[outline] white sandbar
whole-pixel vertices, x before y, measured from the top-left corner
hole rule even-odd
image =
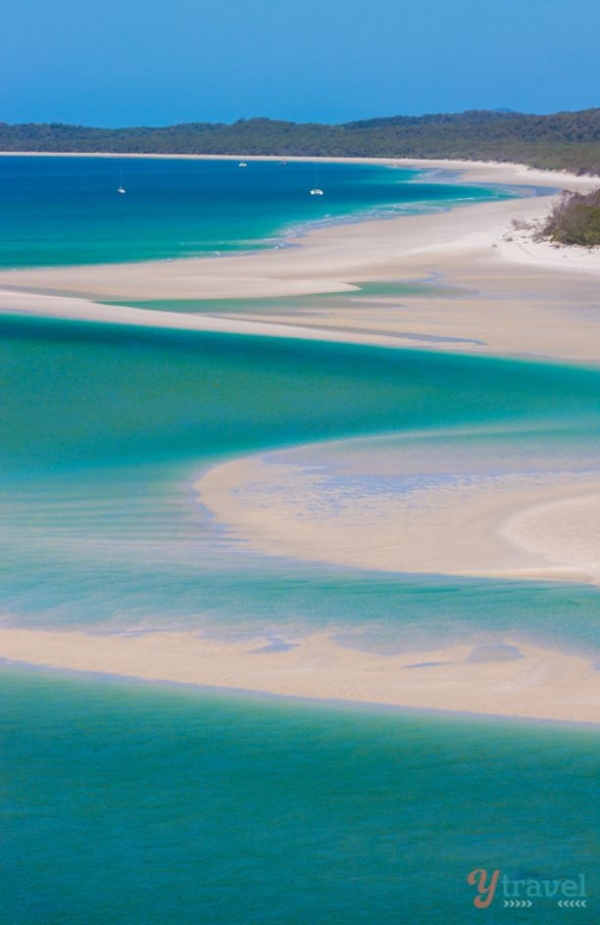
[[[134,677],[150,681],[166,681],[298,697],[373,703],[405,707],[589,723],[600,723],[600,672],[585,658],[504,640],[502,645],[490,648],[459,644],[445,649],[386,656],[375,655],[339,646],[329,635],[317,634],[296,640],[296,646],[286,651],[260,651],[269,641],[261,637],[242,643],[219,642],[191,633],[153,633],[146,635],[97,635],[74,631],[53,632],[40,630],[2,629],[0,633],[0,657],[13,661],[49,667]]]

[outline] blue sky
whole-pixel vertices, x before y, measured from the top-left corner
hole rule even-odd
[[[230,121],[255,115],[304,121],[344,121],[372,116],[504,107],[538,113],[600,106],[600,0],[413,0],[409,3],[393,0],[139,0],[4,0],[0,65],[0,121],[58,121],[111,126],[136,124],[157,125],[188,121]]]

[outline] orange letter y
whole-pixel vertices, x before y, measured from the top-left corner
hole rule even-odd
[[[487,871],[483,869],[476,869],[469,873],[467,880],[470,885],[477,885],[477,890],[479,895],[474,898],[473,902],[477,908],[484,909],[488,907],[493,901],[498,880],[500,874],[500,870],[493,871],[489,884],[490,885],[486,885]]]

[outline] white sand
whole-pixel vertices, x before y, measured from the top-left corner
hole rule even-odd
[[[0,271],[0,287],[15,287],[115,299],[171,299],[265,297],[299,293],[342,290],[355,280],[410,279],[422,276],[426,266],[463,264],[484,259],[493,264],[501,261],[539,265],[562,272],[569,270],[600,274],[600,250],[556,248],[531,244],[526,256],[518,244],[504,239],[513,234],[512,220],[535,221],[547,213],[551,200],[544,197],[477,203],[443,212],[341,225],[315,230],[296,241],[297,247],[269,250],[250,254],[122,264]],[[494,244],[500,253],[489,253]]]
[[[251,548],[272,555],[384,571],[600,583],[600,468],[590,472],[567,471],[479,473],[449,469],[442,478],[414,485],[398,476],[386,478],[381,489],[357,477],[352,469],[341,475],[327,465],[326,451],[317,445],[304,452],[310,459],[304,466],[294,462],[294,452],[279,452],[238,459],[213,468],[195,484],[199,500],[230,533]],[[363,476],[374,470],[382,454],[375,441],[371,458],[362,454]],[[402,469],[402,449],[394,457],[398,472]],[[431,451],[443,455],[449,451],[442,443]]]
[[[36,630],[4,629],[0,631],[0,657],[16,662],[134,677],[152,681],[171,681],[246,691],[257,691],[289,696],[384,704],[406,707],[594,723],[600,722],[600,672],[585,658],[504,640],[501,645],[490,648],[503,655],[503,647],[512,647],[512,659],[491,661],[488,649],[459,644],[442,650],[413,652],[389,656],[374,655],[342,647],[323,633],[296,640],[297,647],[281,652],[259,652],[270,640],[260,637],[245,643],[216,642],[193,633],[165,633],[142,635],[95,635],[73,631],[55,632]]]
[[[205,315],[194,315],[172,312],[133,308],[117,305],[106,305],[94,303],[88,299],[64,296],[40,295],[27,292],[0,290],[0,311],[15,316],[26,314],[45,317],[139,326],[150,328],[163,328],[261,336],[280,337],[309,340],[362,343],[384,346],[430,347],[428,340],[391,334],[387,335],[366,332],[363,336],[346,332],[283,322],[279,323],[257,320]]]
[[[512,219],[537,221],[549,210],[551,199],[542,197],[481,204],[446,212],[322,229],[298,241],[294,248],[233,257],[108,266],[5,271],[0,274],[0,309],[11,312],[158,326],[357,341],[457,350],[457,343],[426,344],[430,335],[478,341],[459,349],[600,363],[600,309],[597,286],[600,273],[600,252],[540,246],[512,227]],[[370,567],[475,574],[508,574],[597,580],[599,482],[595,473],[551,483],[521,476],[485,479],[416,497],[412,507],[399,497],[346,497],[338,516],[325,506],[318,475],[297,466],[269,464],[266,475],[262,458],[249,458],[213,470],[198,485],[203,502],[239,536],[267,551]],[[600,722],[600,675],[586,659],[521,645],[522,658],[499,662],[468,662],[472,645],[386,658],[347,650],[321,634],[305,638],[297,648],[282,653],[252,653],[248,644],[216,643],[191,634],[165,633],[134,637],[8,629],[0,631],[0,656],[19,662],[281,694],[575,721]],[[360,314],[355,305],[323,306],[307,316],[283,311],[278,318],[211,317],[95,305],[93,300],[226,298],[350,290],[356,280],[412,280],[434,277],[471,291],[453,297],[388,299]],[[410,161],[401,165],[460,171],[459,181],[586,189],[598,186],[600,181],[534,171],[514,165]]]
[[[550,560],[559,561],[566,567],[574,567],[588,573],[600,584],[600,494],[587,492],[573,497],[548,500],[541,504],[529,505],[512,516],[502,526],[502,536],[526,555],[541,555]]]
[[[506,355],[521,354],[600,362],[600,308],[597,297],[597,281],[600,274],[600,251],[534,244],[524,232],[513,229],[512,220],[536,221],[549,210],[551,198],[539,197],[478,204],[445,212],[339,226],[315,231],[297,241],[297,247],[236,256],[119,265],[0,271],[0,310],[52,314],[165,326],[291,335],[297,325],[312,332],[300,331],[295,335],[328,337],[405,346],[423,345],[433,349],[458,349],[454,344],[425,343],[430,335],[477,341],[463,349]],[[403,297],[357,320],[355,307],[326,306],[308,321],[289,311],[270,319],[230,317],[226,325],[212,317],[173,313],[138,314],[136,309],[117,310],[91,304],[98,298],[116,300],[274,297],[314,292],[349,291],[357,280],[413,280],[433,277],[471,291],[458,297],[427,298],[425,312],[423,298]],[[411,166],[454,169],[456,179],[487,183],[556,186],[583,190],[599,184],[600,180],[530,170],[516,165],[470,164],[463,162],[410,162]],[[36,298],[16,297],[24,289]],[[48,295],[62,298],[61,302],[48,299]],[[260,328],[246,326],[254,320]],[[69,298],[81,300],[69,305]]]

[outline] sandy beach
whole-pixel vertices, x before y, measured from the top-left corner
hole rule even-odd
[[[449,161],[392,161],[397,165],[436,170],[446,183],[451,170],[456,181],[521,187],[524,194],[543,187],[550,193],[470,206],[443,212],[337,226],[313,231],[288,247],[249,255],[133,264],[0,271],[1,312],[149,326],[350,342],[552,360],[591,365],[600,364],[600,249],[566,249],[532,241],[525,224],[539,222],[550,209],[556,189],[586,190],[600,186],[600,179],[530,170],[521,166]],[[548,469],[543,473],[485,471],[467,482],[458,471],[448,484],[408,495],[383,493],[376,498],[345,492],[343,505],[333,505],[328,482],[310,466],[278,454],[258,454],[217,466],[195,484],[196,498],[229,533],[259,552],[362,568],[403,572],[599,582],[600,469]],[[0,629],[0,657],[14,662],[284,695],[565,721],[600,722],[600,674],[591,660],[503,639],[489,647],[466,644],[444,649],[382,657],[342,647],[329,633],[306,636],[281,651],[262,638],[243,643],[217,642],[192,633],[89,634],[84,632],[7,629]],[[425,297],[409,294],[361,303],[317,301],[309,309],[239,315],[223,313],[195,315],[98,304],[98,300],[224,299],[356,292],[360,281],[417,281],[430,280],[450,290]]]
[[[296,246],[248,255],[129,264],[0,271],[0,310],[174,327],[265,334],[330,338],[333,330],[336,338],[413,347],[415,339],[431,349],[441,349],[437,342],[426,343],[429,337],[475,341],[462,348],[473,352],[550,357],[573,361],[597,362],[600,342],[600,312],[597,301],[597,282],[600,275],[600,250],[555,247],[547,243],[534,243],[529,232],[512,224],[537,222],[550,210],[552,196],[528,197],[474,205],[445,212],[342,225],[316,230],[292,243]],[[432,280],[462,289],[462,295],[429,297],[425,313],[422,298],[406,296],[358,318],[355,309],[341,305],[314,307],[309,316],[287,311],[269,316],[267,329],[262,317],[200,316],[153,312],[152,317],[136,312],[144,310],[93,304],[98,300],[274,298],[302,294],[352,291],[359,280],[403,281]],[[456,181],[520,186],[525,194],[534,188],[586,190],[598,185],[597,179],[536,171],[513,165],[467,164],[463,162],[396,162],[403,165],[437,170],[445,183],[451,170]]]
[[[329,464],[321,446],[309,449],[310,464],[299,464],[292,453],[263,454],[226,463],[213,469],[195,484],[200,503],[234,536],[252,548],[270,555],[392,572],[600,583],[600,470],[581,472],[558,469],[532,473],[513,471],[477,474],[448,470],[444,481],[408,488],[402,478],[402,450],[394,457],[396,480],[387,477],[380,492],[359,482],[352,466],[341,475]],[[376,442],[370,454],[361,454],[362,478],[380,463]]]
[[[444,649],[408,652],[397,656],[374,655],[340,645],[328,634],[316,634],[284,643],[262,637],[235,643],[203,638],[198,633],[121,634],[105,635],[71,631],[53,632],[37,630],[1,629],[0,634],[0,656],[13,661],[55,668],[135,677],[150,681],[168,681],[242,691],[265,692],[284,696],[379,704],[391,706],[563,721],[600,723],[600,686],[597,667],[587,659],[505,639],[492,645],[455,645]]]

